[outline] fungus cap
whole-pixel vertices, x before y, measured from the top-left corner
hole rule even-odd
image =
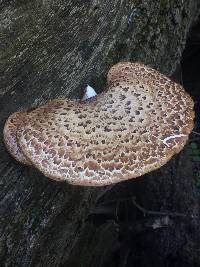
[[[31,165],[22,152],[17,142],[17,131],[20,124],[25,120],[26,116],[26,112],[16,112],[12,114],[11,114],[7,120],[4,126],[3,133],[3,137],[4,143],[9,153],[18,161],[23,164],[27,165]]]
[[[175,154],[183,148],[193,127],[193,101],[183,88],[155,70],[138,63],[123,62],[112,67],[108,74],[108,89],[96,97],[82,102],[76,102],[65,98],[56,106],[47,107],[45,112],[41,113],[36,111],[32,114],[27,122],[21,125],[18,131],[18,143],[23,153],[33,165],[50,178],[78,185],[101,186],[115,183],[140,176],[162,166]]]
[[[4,143],[9,153],[19,162],[26,165],[32,165],[22,152],[18,144],[17,136],[17,132],[21,125],[25,123],[32,117],[35,112],[36,108],[34,107],[22,112],[15,112],[8,117],[4,126],[3,133],[3,137]],[[48,107],[57,106],[60,100],[56,98],[56,100],[51,101],[45,105],[38,107],[36,113],[41,115],[44,111],[45,112]]]
[[[25,122],[28,118],[28,117],[32,116],[33,112],[36,108],[31,108],[26,111],[22,112],[15,112],[9,116],[9,117],[6,121],[3,131],[3,139],[6,147],[9,153],[19,162],[26,165],[31,165],[31,164],[22,152],[18,144],[17,137],[17,132],[20,125]],[[88,85],[85,89],[83,97],[81,100],[83,101],[97,95],[95,91],[92,87]],[[48,108],[50,105],[51,107],[55,105],[57,106],[60,100],[56,99],[56,100],[51,101],[47,104]],[[37,113],[41,113],[45,111],[47,107],[45,105],[43,106],[42,106],[37,109]],[[28,112],[29,113],[31,112],[30,116],[27,116]]]

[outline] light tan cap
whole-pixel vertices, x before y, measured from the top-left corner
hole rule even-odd
[[[19,162],[26,165],[32,165],[22,152],[18,144],[17,137],[17,132],[20,127],[18,127],[22,124],[26,123],[33,115],[36,111],[36,116],[41,116],[42,113],[45,112],[48,107],[57,106],[60,100],[56,98],[56,100],[51,101],[45,105],[41,106],[37,108],[37,112],[35,107],[22,112],[16,112],[10,115],[6,122],[4,126],[3,133],[3,139],[6,147],[9,153]]]
[[[90,100],[79,103],[65,98],[55,107],[47,107],[46,112],[40,113],[34,112],[27,122],[21,126],[18,132],[18,142],[23,153],[33,165],[43,172],[47,177],[57,180],[66,181],[72,184],[90,186],[102,186],[137,177],[160,167],[169,161],[171,157],[183,148],[193,127],[193,101],[183,88],[155,70],[138,63],[123,62],[112,67],[108,74],[108,90]]]
[[[21,163],[26,165],[30,165],[30,163],[23,154],[21,150],[18,145],[17,140],[17,130],[19,126],[25,120],[26,116],[26,112],[16,112],[12,114],[11,114],[7,120],[4,126],[3,133],[3,139],[6,147],[8,151],[15,159]]]

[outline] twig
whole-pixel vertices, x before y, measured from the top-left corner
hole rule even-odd
[[[168,228],[173,226],[174,224],[173,220],[168,217],[170,216],[164,216],[160,217],[156,217],[156,218],[149,217],[145,219],[133,222],[134,221],[120,223],[118,224],[119,226],[119,231],[123,232],[121,233],[126,233],[128,237],[135,235],[137,235],[147,230],[154,230],[162,228]]]
[[[134,206],[138,208],[139,210],[143,212],[144,216],[147,214],[149,215],[160,216],[165,216],[180,217],[187,217],[187,215],[185,214],[174,212],[164,211],[166,212],[155,211],[147,210],[141,206],[136,202],[134,197],[131,198],[131,199]]]
[[[200,133],[196,132],[197,131],[193,131],[191,132],[199,136],[200,136]]]
[[[117,202],[117,203],[129,200],[131,200],[133,205],[143,213],[144,215],[163,216],[179,217],[186,218],[199,218],[199,216],[197,215],[189,214],[185,214],[177,212],[163,211],[156,211],[148,210],[146,209],[136,202],[135,197],[123,197],[125,198],[120,198],[112,200],[105,201],[100,203],[100,207],[95,207],[91,214],[103,214],[101,213],[108,214],[114,214],[112,211],[113,211],[113,207],[109,209],[109,208],[104,206],[105,205],[110,203]],[[115,216],[116,216],[116,210],[115,212]],[[103,205],[104,207],[102,207]],[[118,211],[117,212],[118,214]]]

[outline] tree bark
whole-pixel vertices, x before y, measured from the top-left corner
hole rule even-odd
[[[80,97],[84,86],[88,83],[100,92],[104,88],[106,81],[106,74],[111,65],[122,60],[139,61],[156,68],[168,75],[172,74],[180,60],[185,44],[186,36],[191,25],[197,17],[200,5],[200,0],[188,0],[184,1],[176,0],[140,0],[71,1],[58,0],[30,1],[11,1],[1,0],[0,5],[0,105],[0,136],[2,140],[2,131],[6,118],[13,112],[34,105],[43,103],[50,99],[64,95],[75,98]],[[2,141],[0,148],[1,153],[0,162],[0,260],[1,266],[61,266],[68,261],[72,249],[75,245],[85,218],[96,199],[103,189],[77,187],[49,180],[33,168],[23,166],[14,161],[7,153]],[[150,196],[156,192],[160,195],[162,187],[171,189],[180,185],[178,178],[174,186],[168,176],[172,168],[176,168],[176,164],[173,160],[159,172],[161,179],[156,178],[158,183],[155,187],[153,173],[146,181]],[[174,197],[180,201],[184,201],[182,194]],[[161,195],[166,201],[170,201],[166,196],[168,190]],[[167,175],[163,175],[167,169]]]

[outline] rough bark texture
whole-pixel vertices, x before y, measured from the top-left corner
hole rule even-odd
[[[63,95],[74,97],[80,96],[82,87],[88,83],[101,91],[105,83],[106,72],[111,65],[121,60],[141,61],[155,67],[164,73],[171,74],[180,60],[189,27],[196,17],[200,6],[200,1],[194,0],[142,0],[111,0],[69,1],[59,0],[29,1],[17,0],[11,1],[1,0],[0,5],[0,119],[1,138],[0,153],[0,258],[1,266],[73,266],[66,263],[71,260],[69,255],[77,240],[83,221],[101,189],[76,187],[51,181],[32,168],[24,167],[13,160],[7,153],[2,142],[2,131],[5,120],[12,112],[27,107],[45,102],[49,99]],[[177,163],[173,159],[168,165],[160,170],[159,177],[155,178],[153,173],[146,179],[145,188],[139,189],[141,193],[147,190],[148,196],[141,201],[149,203],[150,196],[156,203],[154,207],[167,207],[163,203],[179,203],[181,209],[188,208],[195,203],[194,194],[188,203],[188,179],[181,168],[176,169]],[[74,266],[91,266],[79,262]],[[176,198],[172,202],[171,197]],[[180,158],[181,163],[185,162]]]

